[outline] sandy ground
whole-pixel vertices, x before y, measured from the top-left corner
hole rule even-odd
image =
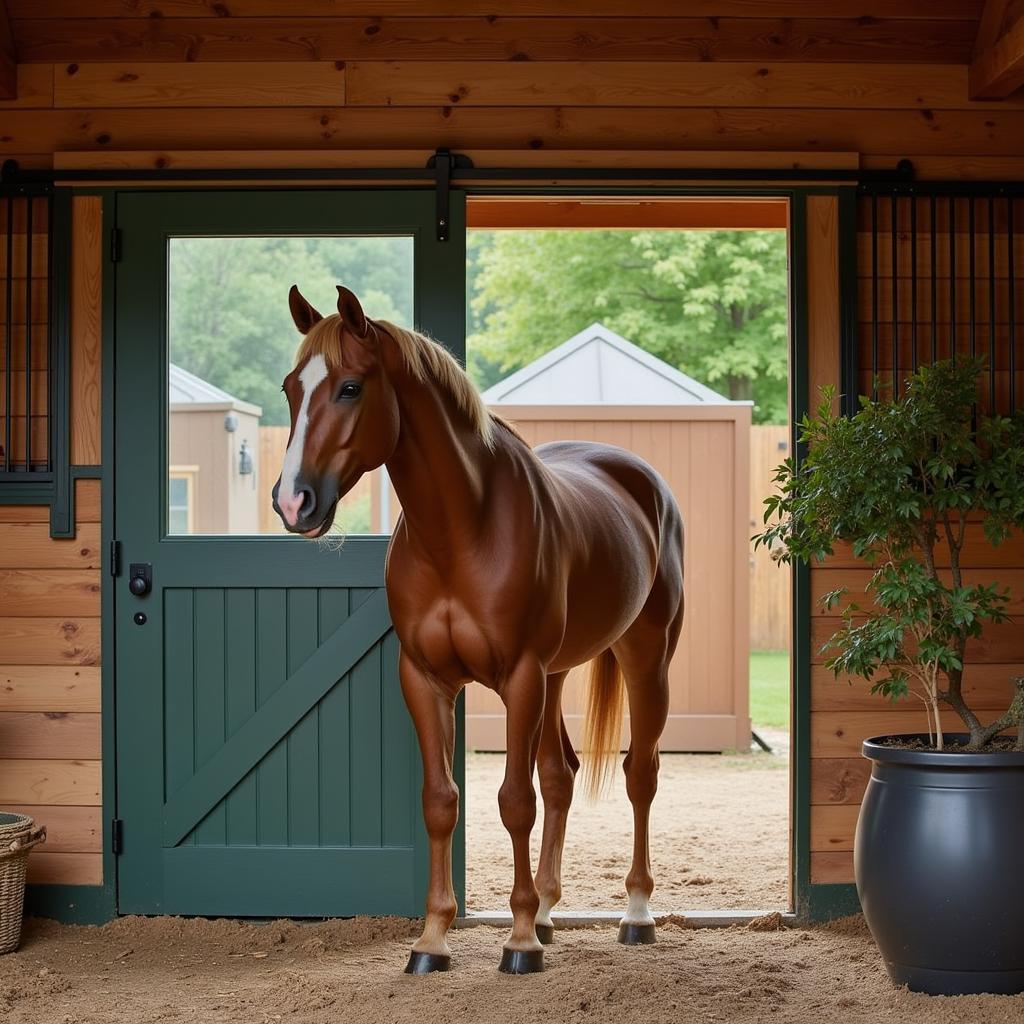
[[[929,998],[894,989],[859,918],[807,931],[689,930],[677,923],[661,927],[657,946],[619,947],[610,928],[561,931],[547,953],[547,972],[527,977],[506,977],[495,970],[505,932],[482,926],[453,932],[453,972],[417,978],[401,974],[416,922],[362,919],[311,924],[125,918],[102,928],[61,926],[51,922],[28,921],[20,952],[0,958],[0,1018],[15,1024],[262,1024],[279,1021],[315,1024],[415,1022],[419,1024],[515,1024],[538,1021],[631,1024],[701,1021],[763,1021],[808,1024],[877,1024],[888,1020],[902,1024],[1016,1024],[1024,1021],[1024,997]]]
[[[782,755],[754,753],[742,755],[662,755],[659,789],[652,811],[651,856],[656,886],[651,908],[662,911],[742,909],[777,910],[788,909],[788,760]],[[630,863],[632,844],[632,809],[626,796],[622,772],[617,770],[611,794],[595,805],[577,795],[570,813],[563,863],[562,910],[625,908],[624,878]],[[474,911],[507,909],[512,879],[511,845],[498,813],[497,794],[505,768],[503,754],[468,754],[466,771],[467,857],[467,908]],[[540,812],[533,836],[533,865],[537,863],[542,821]]]

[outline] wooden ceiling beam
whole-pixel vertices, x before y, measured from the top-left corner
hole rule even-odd
[[[0,99],[10,100],[17,98],[17,65],[13,34],[7,8],[6,0],[0,0]]]
[[[1024,10],[1020,3],[1012,3],[1008,0],[988,0],[981,19],[969,73],[969,95],[972,100],[1006,98],[1024,85]]]

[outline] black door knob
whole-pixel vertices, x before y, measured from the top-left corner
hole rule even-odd
[[[129,588],[132,594],[136,596],[142,596],[149,592],[149,583],[143,576],[135,576],[130,579],[129,584]]]

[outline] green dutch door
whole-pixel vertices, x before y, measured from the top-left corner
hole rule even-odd
[[[421,915],[426,883],[426,838],[420,815],[420,758],[397,676],[398,643],[391,629],[383,583],[390,510],[386,477],[367,477],[338,513],[353,533],[324,546],[284,535],[266,515],[287,429],[279,365],[299,340],[287,316],[287,289],[293,282],[326,315],[335,282],[355,287],[371,315],[410,321],[464,356],[465,310],[464,204],[453,193],[450,242],[435,241],[432,191],[137,191],[116,196],[123,255],[116,266],[115,377],[115,536],[120,543],[121,573],[115,583],[117,814],[124,826],[117,874],[120,913],[272,916]],[[455,836],[457,892],[463,892],[463,825]],[[137,596],[128,585],[133,572],[151,577],[149,591]]]

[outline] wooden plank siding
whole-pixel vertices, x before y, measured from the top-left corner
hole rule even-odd
[[[0,101],[0,155],[31,167],[110,169],[177,167],[419,167],[439,144],[469,153],[480,167],[892,168],[898,158],[910,158],[922,178],[1018,179],[1024,176],[1024,105],[1019,94],[1001,102],[969,100],[968,71],[983,0],[782,0],[767,19],[760,0],[701,0],[681,7],[672,0],[636,0],[625,15],[618,0],[508,0],[498,17],[490,0],[389,0],[386,17],[367,0],[323,0],[6,0],[19,60],[16,99]],[[78,484],[76,541],[49,541],[46,510],[0,508],[0,595],[0,636],[22,660],[0,656],[0,713],[99,713],[98,619],[91,587],[99,578],[99,487],[86,480]],[[910,705],[894,711],[857,685],[831,681],[819,660],[812,668],[812,880],[850,881],[852,820],[868,775],[856,751],[857,739],[918,715]],[[76,200],[73,361],[88,377],[74,384],[72,429],[74,458],[93,461],[99,454],[99,220],[87,224]],[[839,383],[835,200],[809,198],[811,395],[819,383]],[[7,758],[0,772],[0,798],[25,807],[99,806],[99,761],[51,756]],[[995,632],[967,676],[982,708],[995,711],[1006,678],[1024,663],[1012,633]],[[32,856],[34,880],[99,880],[99,849],[71,850],[69,837]],[[1016,597],[1024,562],[1024,543],[1015,539],[993,556],[973,527],[967,562],[972,575],[1005,570]],[[863,589],[864,567],[842,551],[811,575],[817,593],[842,578]],[[41,289],[27,319],[45,323],[47,297]],[[832,624],[816,611],[815,640]],[[861,229],[858,273],[868,274]],[[882,324],[882,359],[892,349]],[[902,248],[899,273],[910,274]]]
[[[66,540],[50,539],[48,507],[0,506],[0,806],[28,814],[48,827],[47,843],[32,853],[29,863],[30,883],[99,884],[102,880],[100,599],[102,558],[100,546],[101,482],[82,478],[75,483],[76,537]],[[100,389],[102,210],[97,197],[79,196],[73,199],[72,247],[74,272],[71,291],[71,460],[78,465],[100,463]]]
[[[825,563],[811,569],[811,833],[811,882],[823,883],[853,882],[853,838],[857,813],[871,770],[860,754],[861,740],[875,734],[927,731],[927,720],[921,702],[912,698],[894,704],[872,694],[865,680],[836,679],[824,665],[823,646],[841,622],[838,613],[849,600],[864,605],[872,571],[843,544]],[[997,581],[1011,591],[1010,623],[988,626],[982,639],[968,643],[964,694],[985,721],[995,717],[1009,704],[1013,677],[1024,673],[1024,640],[1019,617],[1024,611],[1024,537],[1016,534],[998,548],[992,548],[984,537],[982,522],[975,519],[968,524],[963,556],[964,579],[970,583]],[[900,374],[910,371],[913,328],[910,297],[912,278],[909,209],[898,209],[896,257],[893,261],[891,207],[885,199],[878,204],[879,227],[875,249],[864,203],[859,211],[857,242],[860,392],[870,391],[875,339],[872,316],[878,310],[877,368],[892,372],[893,271],[899,281],[896,308],[900,344],[896,354]],[[930,208],[919,199],[917,252],[919,363],[931,359],[931,253]],[[957,323],[965,324],[970,301],[969,244],[964,216],[954,237],[958,270],[956,277]],[[811,399],[821,384],[839,384],[838,347],[820,354],[812,331]],[[977,313],[984,326],[989,306],[988,238],[985,233],[976,250]],[[936,269],[940,282],[948,278],[950,244],[948,210],[940,201],[936,221]],[[992,267],[998,288],[1007,285],[1006,236],[1003,210],[993,220],[997,257]],[[949,286],[936,294],[937,332],[943,338],[950,336]],[[823,594],[843,586],[851,593],[837,609],[825,610],[817,602]],[[952,712],[944,708],[941,720],[946,731],[957,731],[960,723]],[[937,550],[937,565],[949,568],[949,550],[943,542]],[[1004,355],[1008,335],[998,324],[996,338]],[[960,351],[967,344],[968,328],[962,325],[957,332]],[[1015,247],[1015,267],[1023,267],[1024,247]],[[979,332],[978,350],[987,351],[988,337]],[[878,294],[872,294],[872,267],[878,273]],[[940,358],[948,353],[944,340],[937,349]],[[987,219],[979,219],[979,231],[987,232]],[[987,206],[979,205],[980,217],[987,218]]]

